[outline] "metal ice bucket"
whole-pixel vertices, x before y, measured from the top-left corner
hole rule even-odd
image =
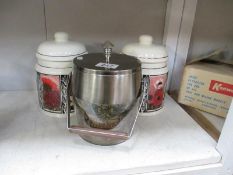
[[[72,79],[72,90],[74,101],[76,108],[76,113],[78,125],[80,127],[74,127],[70,130],[76,130],[82,138],[94,144],[107,145],[116,144],[126,140],[132,130],[137,117],[140,103],[141,91],[141,66],[140,61],[133,57],[122,54],[111,53],[111,45],[108,44],[105,49],[105,53],[96,53],[83,55],[83,59],[74,59],[73,63],[74,63]]]

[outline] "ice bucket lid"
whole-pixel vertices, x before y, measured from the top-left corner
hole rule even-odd
[[[82,59],[74,59],[73,64],[74,62],[74,68],[77,69],[82,72],[98,74],[107,75],[127,74],[131,74],[135,72],[141,71],[141,62],[136,58],[132,56],[124,55],[126,54],[111,53],[111,54],[109,58],[109,62],[106,61],[106,54],[102,53],[91,53],[82,56]]]

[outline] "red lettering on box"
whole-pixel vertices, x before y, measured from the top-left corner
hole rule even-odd
[[[229,84],[227,83],[214,80],[211,80],[211,82],[209,88],[210,91],[215,92],[221,94],[222,94],[233,97],[233,84]]]

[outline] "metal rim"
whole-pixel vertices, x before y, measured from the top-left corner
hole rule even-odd
[[[110,70],[104,70],[106,71],[101,70],[87,69],[89,68],[77,67],[76,65],[77,70],[83,73],[93,74],[106,75],[122,75],[131,74],[141,71],[141,67],[136,68],[138,69],[128,70],[114,70],[116,71]]]

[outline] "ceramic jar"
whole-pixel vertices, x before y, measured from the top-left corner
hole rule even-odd
[[[72,62],[74,58],[82,59],[82,55],[87,53],[85,46],[82,44],[77,42],[73,42],[68,39],[68,34],[63,32],[57,32],[54,36],[55,39],[52,41],[47,41],[40,44],[37,50],[36,56],[38,60],[38,62],[35,67],[37,74],[37,86],[39,102],[40,107],[45,114],[51,116],[58,117],[62,117],[66,116],[67,104],[67,98],[71,98],[67,96],[67,89],[69,81],[73,63]],[[72,114],[74,110],[73,105],[70,105],[70,110]]]
[[[168,56],[165,47],[161,45],[157,45],[153,44],[153,40],[152,36],[147,35],[143,35],[139,37],[139,43],[134,43],[126,45],[123,49],[122,52],[128,55],[134,56],[138,58],[141,62],[142,64],[143,86],[144,96],[143,103],[141,107],[141,113],[142,115],[146,115],[147,113],[154,112],[160,110],[163,106],[164,99],[165,95],[166,84],[168,71],[167,64],[168,60]]]

